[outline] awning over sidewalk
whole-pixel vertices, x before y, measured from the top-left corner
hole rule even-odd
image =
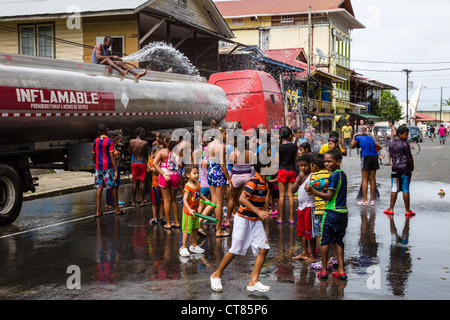
[[[376,120],[381,119],[381,117],[365,113],[351,113],[349,114],[357,116],[367,119]]]
[[[417,113],[416,113],[415,117],[413,117],[414,120],[415,118],[417,122],[424,122],[428,121],[433,122],[439,122],[440,120],[435,118],[428,115]]]

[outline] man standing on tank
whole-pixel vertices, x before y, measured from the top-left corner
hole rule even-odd
[[[132,162],[131,169],[133,178],[133,182],[132,195],[131,205],[136,205],[136,192],[139,187],[139,201],[141,205],[146,205],[145,196],[145,182],[147,171],[148,147],[148,141],[144,140],[146,133],[145,129],[141,127],[137,127],[135,131],[136,138],[130,140],[129,145],[129,152],[132,156]]]
[[[99,43],[95,45],[92,55],[91,60],[92,63],[97,64],[108,65],[116,70],[124,77],[129,72],[135,76],[136,80],[144,76],[147,72],[146,70],[141,73],[138,73],[131,69],[127,64],[123,62],[121,58],[116,55],[112,55],[110,48],[113,42],[111,36],[105,36],[103,43]]]

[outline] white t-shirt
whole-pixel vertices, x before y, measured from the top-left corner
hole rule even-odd
[[[299,188],[297,194],[298,192],[298,200],[299,204],[298,208],[299,210],[303,210],[307,207],[314,207],[315,205],[315,200],[314,195],[310,195],[306,192],[305,187],[306,184],[310,184],[310,180],[312,175],[312,173],[311,173]]]

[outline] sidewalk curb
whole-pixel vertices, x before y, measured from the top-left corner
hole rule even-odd
[[[94,186],[95,185],[92,183],[70,187],[65,187],[48,190],[37,192],[31,193],[27,193],[23,195],[23,201],[29,201],[37,199],[44,198],[53,197],[63,195],[80,192],[88,190],[94,190]],[[121,180],[121,185],[132,183],[132,178],[125,178]]]

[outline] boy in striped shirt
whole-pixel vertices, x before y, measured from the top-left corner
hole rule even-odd
[[[114,200],[115,214],[125,214],[125,211],[120,211],[118,204],[118,195],[116,179],[118,174],[116,161],[114,155],[114,141],[107,136],[108,128],[105,124],[100,124],[98,127],[98,132],[100,136],[94,140],[92,148],[92,159],[95,164],[95,176],[94,187],[96,190],[97,211],[95,216],[98,218],[102,216],[101,207],[101,198],[103,189],[112,189],[112,195]]]
[[[247,291],[252,291],[266,292],[270,290],[270,287],[264,285],[258,280],[261,269],[269,249],[270,249],[263,225],[261,221],[270,218],[270,212],[264,210],[268,189],[265,175],[261,175],[261,170],[264,166],[260,163],[258,158],[258,163],[254,165],[255,170],[255,174],[247,183],[239,199],[240,206],[235,216],[232,237],[232,245],[229,251],[225,255],[217,270],[210,276],[211,288],[215,291],[222,291],[221,277],[224,270],[236,255],[245,255],[247,250],[251,246],[254,254],[257,255],[254,266],[251,278],[247,287]]]

